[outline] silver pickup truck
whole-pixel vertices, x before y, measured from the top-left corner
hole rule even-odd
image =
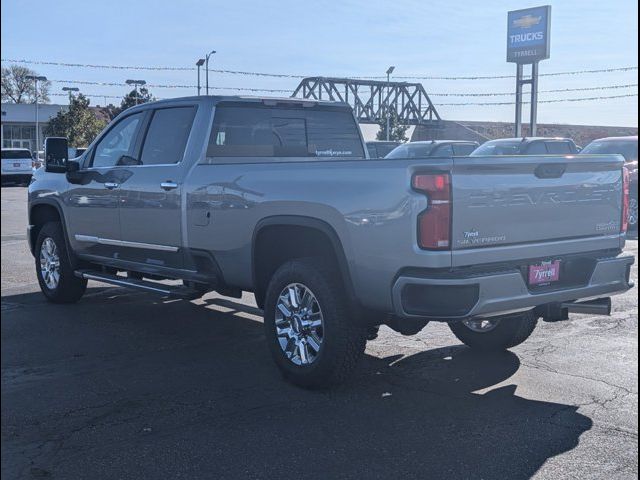
[[[286,378],[301,386],[320,387],[343,381],[362,356],[367,339],[375,338],[378,326],[384,324],[404,334],[415,334],[431,321],[446,322],[461,342],[478,349],[505,349],[520,344],[530,335],[540,318],[549,321],[565,320],[570,312],[606,314],[611,310],[610,296],[628,290],[633,257],[623,255],[628,187],[620,155],[475,157],[369,160],[356,120],[347,104],[283,99],[232,97],[192,97],[149,103],[126,110],[105,129],[79,159],[49,162],[37,172],[29,188],[29,240],[41,289],[49,300],[60,303],[79,301],[89,279],[189,299],[214,291],[237,298],[244,291],[252,292],[264,315],[265,334],[273,357]]]

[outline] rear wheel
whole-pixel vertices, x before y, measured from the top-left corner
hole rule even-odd
[[[338,277],[321,260],[310,258],[287,261],[275,272],[267,288],[264,312],[265,320],[264,325],[268,343],[274,360],[286,379],[297,385],[310,388],[323,388],[342,382],[352,373],[364,351],[367,331],[355,319],[350,318],[346,294]]]
[[[628,219],[629,225],[629,229],[634,231],[638,229],[638,201],[637,197],[629,197],[629,215]]]
[[[483,319],[477,319],[465,320],[449,324],[450,329],[458,339],[471,348],[486,351],[496,351],[508,349],[518,345],[525,341],[531,334],[537,325],[538,317],[534,315],[533,311]]]
[[[38,234],[35,247],[35,259],[36,273],[41,290],[47,299],[55,303],[72,303],[78,301],[86,290],[87,280],[76,277],[69,259],[63,231],[60,222],[49,222],[44,225]]]

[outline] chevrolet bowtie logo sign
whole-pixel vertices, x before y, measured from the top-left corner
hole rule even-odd
[[[535,25],[537,25],[541,22],[542,18],[541,16],[526,15],[513,21],[514,27],[525,28],[530,28]]]
[[[550,27],[551,6],[547,5],[512,11],[508,11],[507,26],[507,61],[522,64],[531,64],[549,58],[550,43],[549,39]]]

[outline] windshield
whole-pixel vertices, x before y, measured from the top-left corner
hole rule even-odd
[[[385,158],[389,159],[398,158],[415,158],[428,157],[435,146],[432,142],[427,144],[407,144],[399,146],[389,153]]]
[[[626,141],[600,141],[596,140],[587,145],[581,152],[583,154],[620,154],[624,157],[626,161],[633,161],[638,159],[638,145],[637,140],[633,141],[628,140]]]
[[[520,148],[522,144],[521,140],[505,141],[490,141],[485,143],[473,151],[470,155],[472,156],[495,155],[516,155],[520,153]]]

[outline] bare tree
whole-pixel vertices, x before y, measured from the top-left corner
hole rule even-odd
[[[37,75],[37,73],[30,69],[22,66],[13,64],[8,67],[2,67],[1,72],[1,96],[2,102],[11,103],[35,103],[36,99],[36,95],[34,81],[26,78],[30,75]],[[38,82],[38,103],[49,103],[49,95],[50,81]]]

